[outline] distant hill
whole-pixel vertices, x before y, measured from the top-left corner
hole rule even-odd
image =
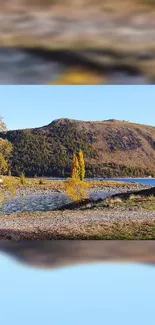
[[[116,120],[100,121],[80,121],[68,119],[58,119],[46,126],[38,128],[21,130],[9,131],[4,136],[13,143],[14,147],[12,162],[12,174],[17,175],[23,172],[28,176],[69,176],[70,172],[73,153],[79,149],[83,150],[86,164],[86,176],[90,177],[95,176],[109,177],[120,176],[144,176],[155,175],[155,127]]]

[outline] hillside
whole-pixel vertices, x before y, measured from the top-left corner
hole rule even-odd
[[[155,127],[137,124],[124,121],[113,120],[103,121],[79,121],[67,119],[59,119],[46,126],[33,129],[10,131],[6,133],[5,137],[13,143],[14,147],[12,162],[12,174],[17,175],[23,172],[28,176],[69,176],[73,153],[81,148],[84,152],[86,165],[86,176],[104,176],[108,177],[121,176],[144,176],[155,175]]]

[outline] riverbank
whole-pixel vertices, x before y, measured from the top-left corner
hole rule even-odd
[[[4,182],[4,186],[0,186],[0,192],[4,192],[8,186],[8,188],[15,188],[17,195],[21,195],[25,194],[25,195],[38,193],[43,194],[53,192],[62,192],[62,194],[65,190],[64,185],[64,179],[60,180],[32,178],[25,178],[24,183],[22,185],[19,177],[15,177],[3,176],[2,178]],[[90,180],[86,183],[88,183],[88,190],[97,189],[101,189],[99,190],[106,189],[104,190],[120,189],[120,190],[124,188],[125,190],[146,188],[149,185],[139,184],[131,181],[132,182],[114,181],[110,180]]]
[[[0,239],[28,240],[57,239],[155,239],[155,203],[154,188],[149,186],[135,183],[129,183],[114,181],[93,181],[88,181],[89,187],[89,191],[103,191],[107,193],[107,198],[96,200],[88,199],[88,202],[81,202],[81,204],[73,203],[53,211],[10,213],[12,214],[0,214]],[[20,178],[4,177],[5,183],[10,183],[15,185],[18,195],[26,195],[42,193],[47,194],[55,192],[64,193],[64,180],[42,180],[43,184],[39,185],[40,181],[37,179],[25,179],[25,185],[20,184]],[[1,191],[3,190],[1,186]]]
[[[8,215],[0,215],[0,239],[25,240],[41,240],[64,239],[155,239],[155,211],[149,211],[145,209],[132,210],[129,208],[122,209],[122,208],[115,209],[95,210],[77,211],[56,211],[40,213],[24,213]]]

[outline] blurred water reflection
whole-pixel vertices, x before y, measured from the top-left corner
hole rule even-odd
[[[87,241],[85,240],[81,241],[73,240],[38,241],[7,241],[0,240],[0,251],[8,254],[14,258],[29,265],[40,267],[51,268],[71,264],[78,264],[91,262],[120,261],[134,262],[145,263],[155,263],[155,241],[109,241],[92,241],[94,240]]]
[[[82,0],[66,0],[63,3],[57,0],[37,0],[33,1],[21,0],[1,0],[0,7],[0,84],[50,84],[48,83],[64,84],[155,84],[155,78],[155,0],[143,0],[139,1],[129,0],[121,0],[117,1],[111,0],[104,1]],[[68,55],[68,51],[73,52]]]
[[[43,324],[54,323],[55,325],[64,324],[68,325],[72,324],[76,325],[108,324],[116,324],[120,325],[139,324],[154,324],[154,298],[155,284],[154,280],[155,272],[155,268],[146,265],[130,263],[97,263],[88,264],[87,262],[96,256],[97,259],[106,259],[124,256],[141,256],[141,260],[146,258],[147,249],[151,251],[155,245],[146,242],[146,246],[140,243],[136,244],[132,241],[129,247],[126,241],[121,243],[117,242],[100,243],[96,246],[94,241],[89,243],[90,247],[84,242],[75,243],[71,242],[57,242],[53,243],[41,242],[37,243],[23,242],[9,244],[2,242],[0,246],[11,252],[28,263],[42,267],[42,269],[27,267],[8,257],[10,256],[0,253],[0,262],[1,276],[0,281],[1,293],[0,297],[1,315],[1,323],[5,325],[19,325]],[[47,265],[52,267],[57,261],[57,256],[61,264],[62,260],[67,267],[59,269],[44,269]],[[72,256],[72,262],[76,259],[85,261],[85,265],[67,266],[69,256]]]

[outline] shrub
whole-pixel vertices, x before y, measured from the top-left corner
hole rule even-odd
[[[4,177],[6,178],[2,178],[3,182],[1,186],[0,187],[0,205],[5,198],[8,200],[8,198],[16,195],[16,188],[17,190],[19,180],[15,182],[12,178],[13,177]]]
[[[117,204],[121,204],[122,203],[122,199],[118,197],[114,197],[112,198],[108,198],[105,202],[109,204],[110,205],[112,205],[115,204],[113,205]]]
[[[88,198],[87,190],[88,186],[88,183],[80,180],[81,179],[69,178],[64,182],[65,188],[66,193],[69,198],[73,201],[80,201],[85,199]]]
[[[43,185],[44,183],[42,179],[39,180],[39,185]]]
[[[129,198],[129,200],[133,200],[137,197],[133,194],[131,194]]]
[[[22,173],[20,176],[20,183],[23,185],[25,185],[25,175]]]

